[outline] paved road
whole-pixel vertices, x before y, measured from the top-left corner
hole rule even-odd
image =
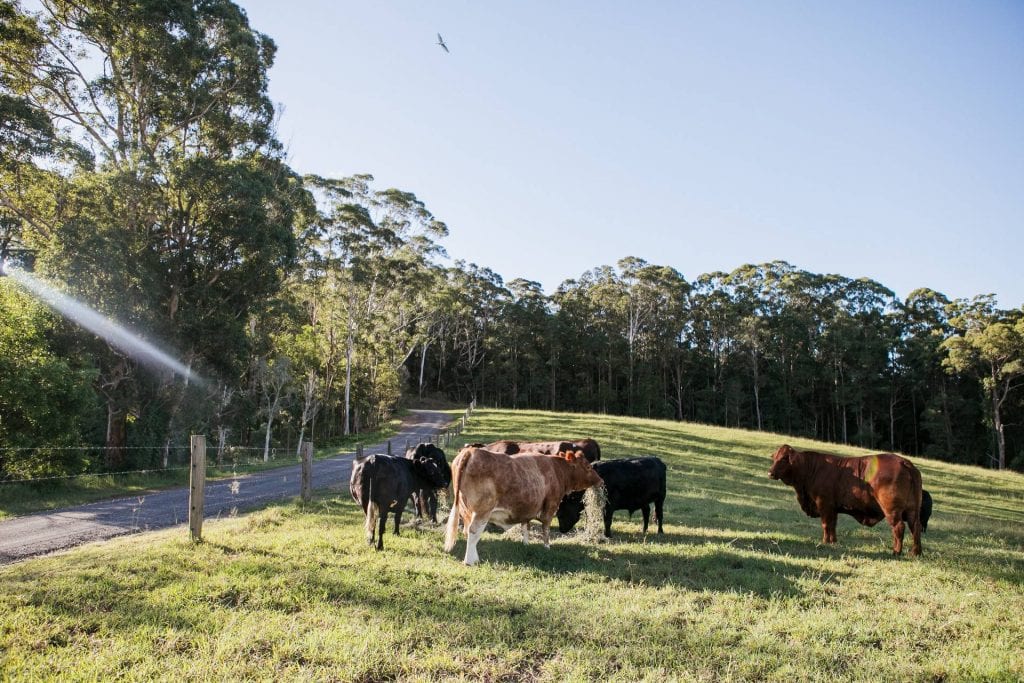
[[[0,565],[98,540],[188,523],[188,487],[167,490],[15,518],[0,523]],[[224,517],[298,495],[301,475],[300,464],[230,479],[206,482],[204,519]],[[448,414],[431,411],[411,411],[412,415],[406,422],[401,433],[392,439],[396,453],[405,448],[406,441],[417,443],[438,432],[452,418]],[[313,488],[347,485],[354,453],[346,453],[327,459],[313,461]],[[364,447],[364,453],[385,452],[386,443]]]

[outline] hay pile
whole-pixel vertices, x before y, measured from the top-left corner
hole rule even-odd
[[[607,499],[607,489],[602,485],[587,489],[583,495],[584,508],[581,518],[573,531],[566,534],[560,534],[561,538],[570,539],[577,542],[590,543],[606,543],[609,539],[604,534],[603,512]],[[511,540],[522,541],[522,528],[517,525],[506,530],[503,537]],[[539,525],[534,524],[530,526],[529,537],[531,542],[542,542],[542,534]],[[553,520],[553,526],[557,530],[557,520]]]
[[[603,512],[607,499],[607,489],[602,485],[589,488],[583,494],[584,509],[580,520],[573,531],[566,534],[561,534],[562,538],[570,539],[586,543],[603,543],[609,540],[604,534]],[[505,529],[502,533],[503,538],[518,541],[522,541],[522,528],[518,524]],[[529,537],[531,542],[542,542],[543,538],[540,526],[534,523],[529,526]],[[447,520],[449,508],[445,508],[439,498],[438,517],[442,521],[442,509],[444,513],[443,520]],[[557,518],[552,523],[552,530],[557,532]],[[496,526],[492,524],[488,526],[492,530],[497,530]]]
[[[601,543],[609,541],[604,535],[604,523],[603,518],[604,508],[607,501],[607,488],[603,485],[588,488],[584,494],[584,506],[583,516],[581,520],[584,524],[581,529],[577,524],[577,530],[574,535],[577,539],[590,543]]]

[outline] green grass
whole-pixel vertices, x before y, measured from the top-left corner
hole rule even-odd
[[[29,483],[0,483],[0,520],[15,516],[56,509],[187,485],[189,481],[189,469],[186,465],[164,471],[155,470],[143,473],[83,475],[78,477]],[[262,449],[249,450],[250,463],[240,463],[234,468],[227,462],[222,469],[215,466],[216,450],[208,445],[208,461],[207,478],[212,480],[236,475],[240,472],[247,474],[294,465],[299,462],[293,451],[287,452],[277,449],[277,456],[266,463],[262,462]],[[333,439],[329,446],[316,448],[314,458],[322,459],[353,450],[358,443],[380,443],[399,432],[401,420],[396,417],[377,431]]]
[[[289,502],[245,517],[206,524],[203,544],[190,544],[182,528],[120,539],[0,569],[0,680],[434,680],[959,681],[1024,679],[1024,477],[916,459],[936,503],[920,559],[891,557],[889,527],[864,528],[841,516],[836,547],[819,546],[819,522],[802,515],[791,489],[766,477],[770,454],[783,441],[853,454],[859,451],[773,435],[701,426],[603,416],[479,410],[460,440],[595,436],[607,458],[644,454],[659,456],[670,466],[665,535],[641,535],[639,519],[616,513],[612,541],[594,544],[556,535],[550,549],[488,532],[480,541],[481,566],[464,567],[461,539],[453,556],[441,552],[441,527],[408,526],[398,538],[389,533],[381,554],[366,546],[360,513],[344,490],[325,491],[308,507]]]

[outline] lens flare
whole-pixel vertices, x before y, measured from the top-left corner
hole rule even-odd
[[[204,384],[204,380],[192,372],[190,368],[149,342],[143,339],[109,318],[36,278],[6,262],[3,266],[4,274],[9,277],[66,318],[95,334],[141,363],[153,367],[167,369],[189,381]]]

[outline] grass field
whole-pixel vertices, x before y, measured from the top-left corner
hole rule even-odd
[[[802,515],[791,489],[766,477],[771,452],[784,441],[853,455],[862,451],[754,432],[605,416],[478,410],[462,439],[596,437],[606,459],[641,454],[660,456],[670,468],[665,534],[641,536],[639,519],[617,512],[611,542],[595,543],[556,534],[550,549],[488,532],[480,541],[481,566],[464,567],[461,539],[454,556],[441,552],[442,527],[409,526],[398,539],[389,533],[382,553],[365,544],[361,515],[345,491],[322,491],[312,505],[288,504],[205,526],[205,543],[192,545],[183,528],[125,538],[0,569],[0,680],[527,680],[1020,681],[1024,675],[1024,477],[916,459],[936,505],[919,559],[891,557],[889,526],[863,527],[841,516],[836,547],[821,547],[819,521]]]

